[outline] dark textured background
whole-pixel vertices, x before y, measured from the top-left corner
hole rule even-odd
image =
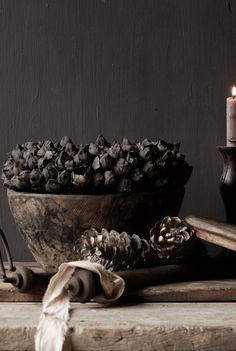
[[[172,141],[181,141],[183,151],[195,168],[188,186],[181,214],[193,214],[212,217],[220,220],[224,219],[223,207],[218,192],[218,181],[223,167],[215,146],[225,144],[225,99],[236,76],[236,1],[214,0],[31,0],[0,0],[0,113],[1,119],[0,138],[1,142],[0,157],[1,164],[14,145],[28,140],[49,139],[57,140],[64,135],[70,135],[77,143],[93,141],[99,132],[111,139],[125,136],[137,139],[147,137],[154,139],[163,138]],[[15,227],[7,205],[5,189],[1,186],[0,218],[2,227],[7,233],[15,260],[26,259],[30,256]]]

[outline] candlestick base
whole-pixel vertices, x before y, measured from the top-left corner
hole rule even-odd
[[[236,224],[236,146],[221,146],[216,148],[221,154],[223,158],[224,164],[223,172],[220,180],[219,187],[220,191],[223,201],[225,209],[227,223]]]

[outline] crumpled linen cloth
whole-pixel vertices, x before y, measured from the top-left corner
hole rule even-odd
[[[94,301],[101,303],[105,303],[113,301],[119,298],[123,293],[125,286],[124,280],[119,276],[105,269],[102,265],[88,261],[76,261],[72,262],[61,264],[58,271],[51,279],[43,299],[43,306],[41,315],[35,338],[35,347],[36,351],[72,351],[71,347],[66,336],[68,328],[69,313],[70,301],[69,292],[64,288],[67,283],[73,274],[76,268],[86,269],[98,275],[101,283],[102,291],[98,296],[94,297]]]

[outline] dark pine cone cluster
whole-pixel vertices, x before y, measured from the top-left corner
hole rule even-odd
[[[103,136],[99,136],[95,143],[75,145],[69,137],[63,137],[60,142],[54,143],[48,140],[44,142],[27,142],[21,145],[19,143],[11,153],[9,159],[4,163],[2,176],[5,186],[18,191],[24,191],[50,193],[101,193],[143,191],[171,188],[182,188],[190,177],[192,169],[185,160],[179,149],[180,143],[171,144],[160,140],[155,142],[145,139],[141,142],[132,142],[125,138],[121,143],[116,141],[110,144]]]
[[[199,261],[206,258],[206,249],[196,236],[193,228],[186,224],[186,222],[177,217],[165,217],[162,221],[158,222],[150,231],[150,240],[148,241],[135,234],[129,235],[125,232],[119,233],[114,230],[108,232],[105,228],[100,232],[94,229],[87,230],[81,238],[77,240],[74,249],[78,255],[78,259],[88,260],[102,264],[107,269],[114,271],[161,265],[176,263]]]

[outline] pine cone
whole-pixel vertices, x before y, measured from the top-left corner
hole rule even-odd
[[[187,262],[201,259],[206,258],[206,251],[205,247],[195,235],[194,229],[190,226],[183,220],[178,217],[166,217],[159,222],[157,222],[150,232],[150,243],[156,251],[158,256],[161,260],[170,262],[189,261]]]
[[[151,246],[145,239],[141,239],[138,235],[134,234],[131,236],[125,232],[119,233],[113,229],[109,232],[104,228],[100,233],[94,229],[91,229],[84,232],[80,239],[77,240],[74,249],[79,254],[79,259],[88,260],[102,264],[107,269],[111,270],[111,271],[126,270],[143,267],[150,266],[157,264],[158,258],[157,254]]]

